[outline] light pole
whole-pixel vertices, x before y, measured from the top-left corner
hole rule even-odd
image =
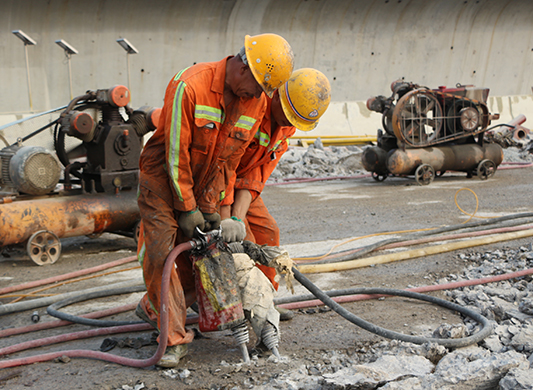
[[[72,86],[71,63],[70,60],[72,55],[74,54],[78,54],[78,51],[65,41],[62,39],[58,40],[54,42],[59,45],[64,51],[68,61],[69,84],[70,90],[70,98],[72,101],[73,97]]]
[[[128,90],[129,88],[131,93],[130,80],[130,70],[129,55],[131,54],[135,54],[139,53],[137,49],[126,39],[124,38],[120,38],[122,39],[117,39],[117,43],[126,51],[127,55],[127,66],[128,86]]]
[[[30,109],[30,111],[34,111],[33,110],[31,87],[30,75],[29,64],[27,46],[32,45],[36,45],[37,43],[30,37],[21,30],[14,30],[11,32],[17,36],[17,37],[23,41],[25,50],[25,55],[27,75],[28,89]]]

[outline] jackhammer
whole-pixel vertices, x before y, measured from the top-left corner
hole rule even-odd
[[[278,351],[279,339],[279,313],[275,310],[273,302],[273,288],[270,282],[266,277],[255,265],[254,261],[239,251],[235,245],[226,243],[222,241],[220,228],[203,234],[197,227],[195,237],[197,244],[191,252],[190,256],[193,266],[195,278],[195,286],[199,312],[199,327],[201,331],[218,331],[230,328],[241,350],[244,362],[249,364],[250,360],[246,345],[249,341],[249,334],[246,319],[250,322],[258,338],[276,357],[281,358]]]

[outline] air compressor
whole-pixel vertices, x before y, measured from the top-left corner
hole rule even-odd
[[[436,176],[440,176],[449,170],[466,172],[468,177],[476,176],[483,180],[491,178],[503,160],[503,150],[499,144],[485,142],[484,135],[492,121],[499,118],[499,114],[490,114],[487,105],[489,88],[477,88],[471,85],[458,85],[454,88],[441,87],[432,89],[402,80],[397,80],[391,84],[392,95],[388,98],[380,95],[366,100],[368,109],[382,114],[382,129],[378,130],[378,144],[365,150],[362,157],[362,162],[365,169],[371,172],[374,179],[381,182],[391,175],[405,176],[414,175],[418,185],[429,185]]]
[[[139,158],[142,148],[143,136],[156,129],[161,109],[145,106],[134,110],[129,105],[131,92],[124,86],[118,85],[110,88],[90,91],[73,99],[55,120],[14,143],[0,150],[0,247],[20,244],[25,245],[28,255],[37,265],[52,264],[59,259],[61,251],[60,238],[84,235],[97,235],[104,232],[111,232],[135,238],[140,218],[136,200],[139,171]],[[53,152],[41,146],[28,146],[23,143],[48,128],[53,128]],[[82,142],[76,147],[67,151],[66,137],[73,137]]]

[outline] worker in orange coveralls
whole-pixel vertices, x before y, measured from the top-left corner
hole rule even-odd
[[[267,112],[255,137],[248,147],[238,167],[234,187],[234,192],[228,191],[227,196],[222,203],[221,214],[222,218],[230,216],[245,222],[246,230],[246,235],[245,239],[261,245],[280,246],[279,229],[276,222],[267,209],[260,195],[267,180],[277,165],[281,156],[288,150],[288,138],[295,134],[296,128],[305,131],[313,130],[317,125],[319,119],[327,109],[331,98],[330,93],[331,88],[328,80],[324,74],[317,70],[305,67],[294,72],[289,80],[276,91],[272,99],[268,99],[268,105]],[[262,265],[258,265],[272,283],[277,290],[279,284],[273,279],[276,275],[275,269]],[[292,312],[279,309],[282,320],[292,318]]]
[[[244,238],[245,233],[241,222],[228,218],[222,221],[218,211],[226,189],[248,144],[258,129],[266,109],[266,98],[263,91],[269,96],[290,77],[293,69],[293,55],[289,44],[277,34],[262,34],[255,36],[246,36],[244,46],[238,54],[217,62],[197,64],[176,74],[167,87],[159,126],[147,143],[141,155],[138,205],[140,209],[141,224],[138,252],[147,291],[135,311],[138,316],[160,329],[161,282],[165,259],[174,247],[191,239],[196,228],[207,231],[221,226],[229,234]],[[193,340],[193,332],[185,329],[186,310],[196,299],[192,265],[186,252],[178,257],[170,278],[168,347],[158,365],[162,367],[175,367],[187,352],[187,344]]]

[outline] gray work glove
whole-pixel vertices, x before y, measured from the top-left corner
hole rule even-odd
[[[192,211],[180,213],[178,220],[178,224],[187,237],[192,238],[196,227],[203,231],[205,226],[205,222],[204,217],[200,211],[197,209]]]
[[[233,217],[222,220],[221,224],[222,232],[222,237],[225,242],[231,242],[242,241],[246,236],[246,228],[244,222],[239,219],[235,217]]]
[[[218,229],[221,224],[221,219],[220,215],[216,212],[214,213],[203,213],[203,215],[205,222],[205,230],[206,232],[212,230]]]

